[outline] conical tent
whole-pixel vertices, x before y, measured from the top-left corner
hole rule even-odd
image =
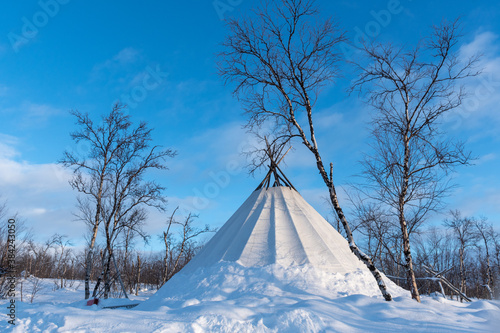
[[[222,261],[235,262],[243,266],[250,267],[263,266],[277,264],[283,267],[307,265],[329,272],[344,274],[360,270],[365,272],[369,272],[367,268],[351,251],[346,240],[311,206],[306,202],[293,186],[278,165],[289,150],[279,158],[285,146],[270,145],[265,137],[267,147],[264,151],[269,159],[269,171],[257,188],[243,204],[194,258],[183,268],[183,272],[188,272],[202,266],[210,266]],[[274,182],[270,181],[274,176]]]
[[[202,266],[209,266],[221,261],[235,262],[248,267],[276,264],[286,267],[293,265],[303,265],[307,264],[326,271],[343,274],[359,270],[368,270],[350,250],[347,241],[311,206],[305,201],[299,193],[290,187],[279,186],[255,190],[243,204],[183,270],[184,272],[192,270]]]

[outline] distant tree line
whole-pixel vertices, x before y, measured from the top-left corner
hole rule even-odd
[[[448,216],[440,226],[419,226],[411,229],[414,259],[416,283],[420,294],[441,293],[441,288],[433,275],[426,271],[426,266],[436,272],[444,272],[443,276],[463,293],[470,297],[488,299],[500,297],[500,234],[486,218],[480,218],[464,216],[458,211],[450,211]],[[402,240],[398,233],[398,224],[396,220],[378,207],[373,205],[356,205],[357,216],[355,226],[355,231],[360,239],[360,245],[386,275],[403,288],[409,289],[408,282],[405,275],[404,258]],[[445,295],[462,298],[455,292],[443,284]]]
[[[426,265],[436,271],[445,271],[444,276],[469,297],[487,299],[500,297],[500,234],[487,219],[463,216],[457,211],[452,211],[440,226],[412,229],[416,281],[420,294],[441,293],[440,286],[425,269]],[[209,231],[207,227],[201,229],[193,227],[193,217],[189,216],[180,221],[175,220],[175,212],[167,219],[165,231],[156,237],[161,238],[165,246],[163,250],[145,253],[135,250],[133,243],[119,242],[114,251],[118,269],[121,273],[126,292],[135,295],[142,289],[157,290],[187,264],[203,245],[194,240],[200,234]],[[77,252],[67,236],[56,234],[43,243],[35,242],[31,233],[24,227],[24,223],[20,220],[18,232],[15,275],[19,278],[17,289],[20,293],[20,284],[25,280],[24,291],[25,295],[31,295],[38,288],[34,281],[41,278],[54,278],[54,289],[72,287],[85,282],[88,248]],[[401,243],[401,239],[398,235],[398,221],[373,206],[366,207],[356,206],[356,217],[353,229],[360,246],[380,269],[397,284],[408,289]],[[93,287],[103,269],[105,245],[97,244],[89,277]],[[123,297],[123,291],[117,279],[112,278],[110,282],[109,297]],[[5,249],[7,220],[4,215],[1,220],[0,229],[0,248]],[[7,285],[5,274],[0,279],[0,296],[5,297]],[[446,286],[443,287],[447,297],[461,298]],[[6,252],[2,251],[0,261],[2,267],[6,267]],[[104,296],[101,291],[98,297]],[[334,227],[340,227],[333,222]]]
[[[200,229],[193,226],[194,217],[190,216],[179,223],[173,218],[167,222],[172,224],[170,229],[157,237],[162,238],[168,249],[153,251],[145,253],[136,250],[131,246],[123,242],[113,248],[117,265],[117,269],[121,274],[122,280],[127,294],[137,294],[142,288],[157,290],[186,265],[202,246],[194,238],[209,229],[207,227]],[[88,254],[89,249],[77,251],[67,236],[56,234],[44,242],[35,241],[31,233],[25,229],[23,222],[18,222],[23,228],[19,229],[16,250],[16,269],[14,273],[17,278],[16,294],[19,296],[21,292],[21,284],[24,283],[24,295],[30,295],[39,291],[39,283],[34,284],[38,279],[47,278],[54,279],[54,289],[73,287],[79,284],[84,284]],[[94,249],[96,255],[92,256],[92,268],[89,276],[93,288],[106,265],[105,244],[97,244]],[[110,277],[108,297],[123,297],[123,291],[119,282],[116,278],[116,268],[113,267]],[[0,248],[5,250],[7,220],[2,218],[0,226]],[[7,274],[1,274],[0,279],[0,297],[5,299],[8,287]],[[1,267],[6,267],[7,258],[6,251],[2,251],[0,258]],[[96,296],[103,297],[104,290],[100,289]]]

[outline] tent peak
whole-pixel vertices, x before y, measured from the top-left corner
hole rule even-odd
[[[279,163],[283,160],[287,153],[290,151],[291,147],[280,157],[282,151],[284,146],[278,147],[275,145],[270,145],[265,136],[266,147],[265,152],[269,160],[269,170],[265,177],[256,189],[257,190],[264,188],[275,187],[281,186],[288,187],[298,192],[284,173],[279,167]],[[271,182],[271,178],[275,178],[273,182]]]

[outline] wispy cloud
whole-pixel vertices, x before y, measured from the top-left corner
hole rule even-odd
[[[459,189],[453,193],[453,202],[449,208],[452,209],[457,209],[467,216],[474,216],[478,217],[483,216],[487,218],[498,226],[498,220],[500,217],[500,208],[498,204],[500,201],[500,194],[497,187],[487,186],[489,185],[483,183],[476,186],[474,186]]]
[[[27,128],[36,127],[38,128],[46,126],[53,116],[60,116],[66,114],[66,111],[50,104],[39,103],[28,101],[24,101],[17,105],[2,108],[0,112],[9,119],[14,118],[16,119],[16,125],[20,128]],[[0,88],[0,96],[1,94],[1,86]]]
[[[500,135],[496,129],[500,122],[500,114],[497,110],[500,103],[500,50],[498,46],[498,35],[488,31],[477,33],[471,42],[463,45],[458,52],[461,59],[465,59],[478,54],[482,56],[476,67],[483,71],[479,76],[470,78],[463,82],[469,94],[460,108],[446,117],[445,122],[454,130],[461,130],[459,131],[482,128],[481,136],[489,136],[498,138]],[[484,124],[489,124],[485,129]]]
[[[51,117],[65,114],[65,111],[48,104],[40,104],[29,102],[24,102],[19,108],[23,115],[21,119],[22,124],[26,126],[30,126],[34,125],[39,126],[43,125],[47,123]]]
[[[113,57],[112,62],[116,63],[121,65],[135,62],[137,59],[140,53],[139,51],[131,47],[127,47],[129,48],[122,49],[118,54]]]
[[[19,140],[11,136],[0,134],[0,187],[2,191],[2,200],[6,200],[9,210],[18,213],[22,218],[26,218],[28,226],[33,228],[35,236],[39,240],[43,241],[56,232],[76,237],[82,234],[84,225],[71,224],[74,218],[71,213],[74,207],[74,194],[68,184],[71,175],[69,171],[56,164],[35,164],[22,160],[21,155],[16,148]]]
[[[495,54],[498,50],[498,45],[494,42],[497,40],[498,36],[494,33],[490,31],[477,32],[472,41],[461,46],[459,51],[461,58],[468,58],[477,55],[478,53],[491,56]]]
[[[91,71],[90,76],[91,81],[98,80],[104,78],[109,78],[109,74],[115,74],[122,71],[126,69],[137,62],[141,59],[141,52],[131,47],[128,47],[121,50],[115,55],[111,58],[103,62],[96,64]]]
[[[17,143],[18,139],[16,137],[0,133],[0,160],[9,159],[13,158],[19,154],[14,147]]]
[[[338,124],[343,122],[344,118],[344,115],[336,110],[334,107],[322,111],[317,115],[316,119],[316,123],[318,124],[317,128],[320,129],[328,129],[338,125]]]
[[[485,155],[480,157],[474,164],[477,165],[482,165],[498,159],[498,157],[497,153],[489,153]]]

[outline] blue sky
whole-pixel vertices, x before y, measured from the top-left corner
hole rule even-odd
[[[182,210],[198,212],[200,224],[222,225],[261,180],[249,177],[244,167],[246,162],[240,152],[254,140],[240,127],[246,122],[239,104],[231,95],[231,87],[223,85],[215,71],[215,55],[227,31],[223,19],[232,16],[244,15],[257,5],[257,1],[242,0],[198,1],[109,1],[43,0],[39,1],[11,1],[1,4],[0,36],[0,194],[12,212],[18,212],[34,230],[37,238],[42,241],[55,232],[68,235],[77,246],[83,244],[84,225],[74,221],[75,197],[67,182],[70,173],[56,164],[65,149],[85,149],[71,143],[69,133],[75,129],[74,122],[68,111],[74,109],[89,113],[95,117],[108,112],[115,101],[120,100],[129,103],[129,111],[134,121],[145,120],[152,126],[155,143],[178,150],[179,155],[169,163],[169,171],[150,175],[166,186],[171,211],[179,204]],[[461,54],[483,53],[484,74],[467,82],[471,92],[469,102],[442,123],[451,137],[467,140],[467,147],[479,158],[474,166],[459,168],[453,176],[459,186],[448,200],[448,208],[459,209],[468,215],[485,216],[500,227],[499,137],[500,113],[497,108],[500,102],[500,4],[496,1],[392,1],[318,1],[323,16],[334,16],[352,40],[363,33],[383,41],[411,44],[428,33],[430,25],[461,17],[465,34],[460,49]],[[339,186],[355,180],[361,153],[367,151],[367,122],[370,118],[370,110],[354,96],[347,96],[345,90],[351,78],[346,70],[345,77],[323,93],[317,108],[319,143],[326,161],[334,161],[336,180]],[[294,152],[287,158],[286,173],[305,198],[326,216],[328,210],[322,198],[325,192],[308,152],[297,141]],[[152,235],[160,233],[166,217],[152,212],[147,229]],[[381,12],[392,10],[390,17],[376,19]],[[442,215],[431,218],[436,224],[443,219]]]

